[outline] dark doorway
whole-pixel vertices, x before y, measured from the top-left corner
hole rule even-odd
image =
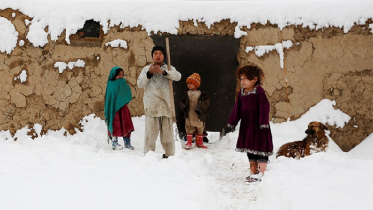
[[[229,115],[235,103],[235,90],[237,82],[235,75],[235,71],[238,66],[237,56],[239,47],[240,40],[230,36],[195,36],[191,35],[173,36],[155,36],[151,36],[155,45],[166,46],[165,38],[168,37],[170,45],[170,53],[171,65],[175,67],[182,75],[181,81],[173,83],[173,87],[174,93],[176,116],[178,128],[181,133],[185,132],[185,123],[178,103],[182,94],[187,90],[186,81],[187,77],[194,73],[200,74],[201,78],[201,85],[200,90],[206,92],[210,95],[211,101],[207,113],[206,130],[209,131],[221,132],[226,127]]]

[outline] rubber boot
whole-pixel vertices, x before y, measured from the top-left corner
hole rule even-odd
[[[129,137],[124,137],[123,140],[124,140],[125,148],[127,148],[131,150],[134,150],[134,148],[131,144],[130,141],[131,141]]]
[[[186,143],[184,148],[187,150],[191,149],[192,147],[192,141],[193,135],[191,134],[187,134],[187,143]]]
[[[112,137],[112,149],[115,150],[123,150],[123,145],[122,147],[119,143],[118,145],[118,137]]]
[[[196,146],[200,148],[206,149],[209,147],[206,147],[203,143],[203,137],[205,136],[201,135],[196,135]]]
[[[112,144],[112,137],[110,136],[108,136],[107,141],[108,145]]]

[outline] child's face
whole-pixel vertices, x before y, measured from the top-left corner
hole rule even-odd
[[[153,61],[156,63],[162,63],[164,59],[164,55],[163,54],[160,50],[156,50],[155,52],[154,50],[153,57]]]
[[[196,90],[197,89],[195,85],[192,83],[188,82],[187,85],[188,89],[191,90]]]
[[[245,75],[241,75],[240,78],[241,87],[246,89],[250,91],[255,87],[255,84],[257,81],[258,80],[257,77],[255,77],[251,80],[248,79]]]
[[[124,71],[120,71],[118,75],[117,75],[115,79],[119,79],[124,77]]]

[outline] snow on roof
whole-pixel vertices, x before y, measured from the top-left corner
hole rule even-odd
[[[343,28],[344,32],[348,32],[354,24],[365,24],[366,20],[373,17],[373,1],[334,0],[320,1],[305,0],[291,1],[278,0],[274,1],[262,1],[258,0],[246,1],[184,1],[180,0],[158,1],[146,1],[110,0],[100,1],[78,0],[39,0],[35,1],[25,0],[14,0],[0,2],[0,9],[12,8],[32,17],[28,39],[36,46],[44,46],[48,33],[54,42],[66,28],[66,41],[70,43],[69,36],[82,28],[86,20],[92,19],[99,22],[106,34],[109,28],[117,25],[123,27],[136,27],[140,25],[149,33],[154,32],[165,32],[176,35],[179,21],[196,20],[204,23],[208,26],[227,18],[232,22],[237,22],[236,32],[239,36],[244,34],[239,31],[242,26],[250,27],[252,23],[266,24],[268,20],[271,24],[277,24],[280,29],[293,24],[314,29],[333,26]],[[3,27],[4,20],[0,20],[0,27]],[[5,38],[0,33],[0,42]],[[43,31],[48,25],[48,32]]]

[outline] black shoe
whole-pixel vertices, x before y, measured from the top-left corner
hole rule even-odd
[[[205,143],[209,143],[209,139],[205,136],[203,138],[203,142]]]
[[[162,156],[163,159],[167,159],[168,157],[168,155],[167,157],[164,153]]]

